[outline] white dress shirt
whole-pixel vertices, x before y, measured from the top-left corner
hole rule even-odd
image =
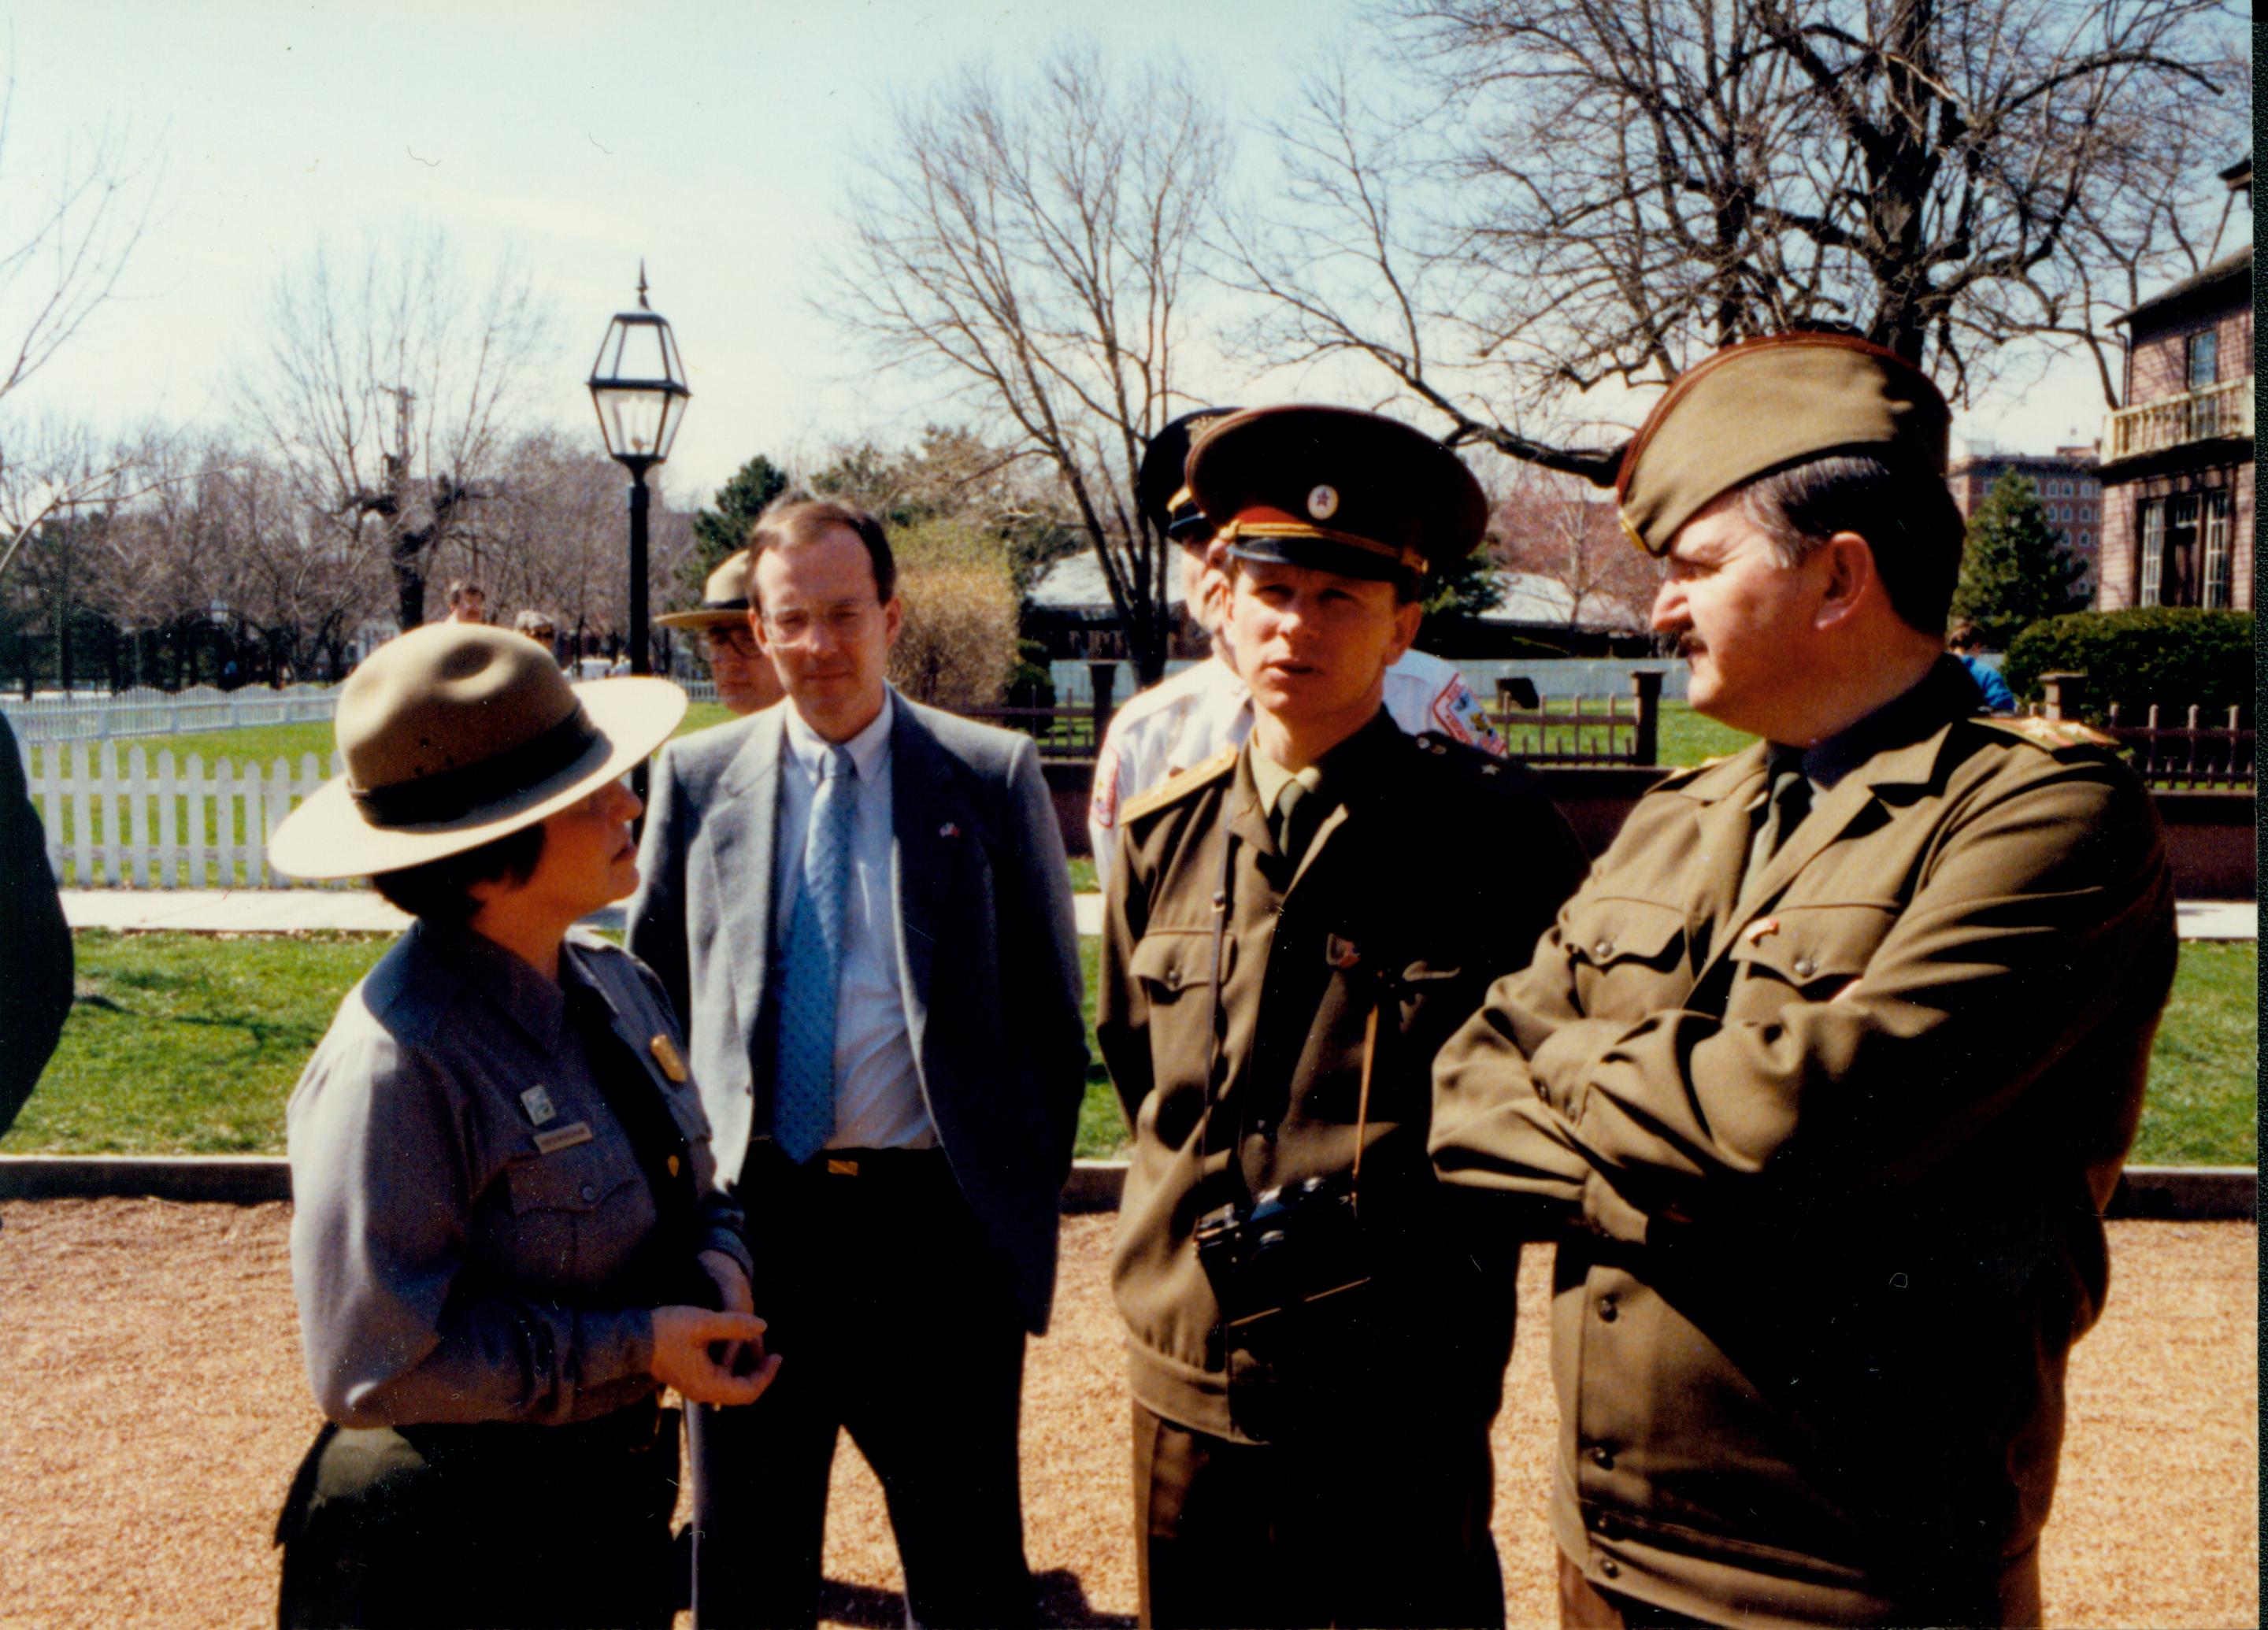
[[[857,785],[838,985],[835,1049],[836,1118],[828,1149],[934,1148],[938,1142],[924,1101],[911,1043],[901,973],[898,899],[895,878],[890,738],[895,703],[887,694],[878,717],[847,743]],[[800,889],[805,843],[822,761],[834,746],[812,730],[789,701],[784,708],[786,753],[782,764],[774,877],[773,955],[779,956]]]

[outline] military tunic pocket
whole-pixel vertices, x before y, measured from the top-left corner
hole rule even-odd
[[[1174,1000],[1184,990],[1211,986],[1214,977],[1213,957],[1214,936],[1210,928],[1196,929],[1153,929],[1137,943],[1129,959],[1129,973],[1142,984],[1146,996],[1154,1004]],[[1221,947],[1223,977],[1234,949],[1233,939],[1224,936]]]
[[[1585,1011],[1643,1011],[1658,1005],[1675,1005],[1686,991],[1688,976],[1688,928],[1681,909],[1656,901],[1621,897],[1592,899],[1567,922],[1562,938]]]
[[[1749,922],[1741,931],[1728,956],[1746,980],[1771,981],[1769,988],[1794,991],[1806,1000],[1830,1000],[1862,974],[1895,919],[1895,907],[1886,904],[1848,902],[1787,907]]]

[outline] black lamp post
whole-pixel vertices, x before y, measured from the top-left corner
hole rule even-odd
[[[630,667],[634,675],[649,673],[647,555],[648,470],[666,461],[691,393],[668,321],[648,308],[645,272],[641,261],[637,309],[615,314],[604,338],[588,383],[609,454],[630,471],[630,588],[628,609]]]

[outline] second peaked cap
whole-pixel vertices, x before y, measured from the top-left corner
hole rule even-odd
[[[1375,413],[1338,407],[1284,406],[1241,411],[1201,431],[1187,462],[1190,494],[1234,554],[1385,582],[1418,575],[1469,555],[1484,534],[1488,503],[1477,481],[1455,452],[1406,424]]]

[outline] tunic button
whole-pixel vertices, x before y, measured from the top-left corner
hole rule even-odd
[[[1610,957],[1614,950],[1614,943],[1609,940],[1602,938],[1594,946],[1594,954],[1602,959]]]
[[[581,1186],[579,1193],[583,1200],[586,1202],[594,1201],[597,1197],[597,1191],[593,1185],[586,1183]]]
[[[1793,964],[1794,971],[1800,978],[1809,978],[1815,972],[1815,964],[1807,957],[1799,959]]]
[[[1615,1464],[1615,1457],[1612,1450],[1602,1444],[1594,1446],[1591,1451],[1591,1457],[1594,1465],[1602,1471],[1611,1471]]]
[[[1601,1562],[1601,1573],[1609,1579],[1618,1578],[1621,1569],[1613,1558],[1603,1558]]]
[[[1610,1294],[1602,1297],[1598,1305],[1598,1315],[1602,1322],[1613,1323],[1619,1317],[1616,1297]]]

